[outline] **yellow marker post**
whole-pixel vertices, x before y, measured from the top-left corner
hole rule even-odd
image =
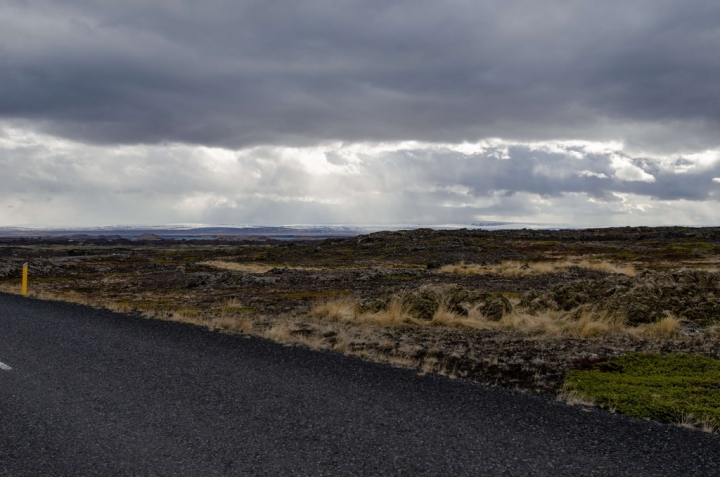
[[[27,295],[27,291],[28,271],[28,263],[24,263],[23,265],[22,278],[22,287],[21,291],[23,296]]]

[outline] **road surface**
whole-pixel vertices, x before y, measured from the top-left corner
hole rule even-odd
[[[261,339],[211,332],[195,326],[139,318],[80,306],[0,294],[0,451],[0,476],[129,476],[300,475],[317,476],[368,475],[579,476],[720,475],[720,437],[598,411],[586,411],[527,394],[398,369],[332,353],[283,346]]]

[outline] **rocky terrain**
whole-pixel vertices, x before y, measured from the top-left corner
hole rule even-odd
[[[548,394],[557,392],[568,370],[632,351],[683,352],[720,357],[720,273],[720,228],[643,227],[576,230],[477,230],[381,232],[349,238],[285,241],[254,237],[250,240],[221,236],[214,240],[130,240],[112,237],[29,239],[20,237],[0,238],[0,290],[18,294],[22,264],[29,263],[30,294],[38,298],[69,300],[157,318],[185,321],[232,332],[252,333],[280,341],[334,350],[375,360]]]

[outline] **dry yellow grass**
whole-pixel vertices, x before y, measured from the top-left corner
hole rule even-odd
[[[622,335],[640,338],[652,338],[661,339],[674,337],[680,327],[680,322],[675,316],[668,316],[655,323],[637,326],[628,326],[624,316],[611,314],[584,306],[571,311],[549,311],[533,314],[517,309],[505,314],[499,321],[490,321],[475,308],[471,308],[466,316],[449,311],[442,306],[437,310],[431,320],[419,320],[411,315],[398,298],[391,300],[386,310],[375,313],[362,313],[358,302],[350,299],[339,299],[317,304],[310,312],[310,316],[325,320],[372,324],[386,326],[409,324],[424,326],[441,326],[480,329],[515,331],[534,336],[565,336],[579,338],[588,338],[613,335]]]
[[[569,391],[562,391],[556,396],[556,400],[561,402],[565,402],[567,405],[572,406],[579,405],[583,406],[592,407],[596,406],[596,403],[591,399],[585,396],[574,390]]]
[[[284,343],[290,342],[293,337],[291,334],[287,323],[278,323],[263,332],[263,336],[277,342]]]
[[[348,299],[336,299],[317,304],[312,310],[310,315],[323,318],[332,321],[351,321],[356,319],[359,314],[359,304],[355,301]]]
[[[617,273],[634,276],[636,272],[634,268],[630,265],[619,265],[604,261],[594,261],[582,260],[579,261],[528,262],[508,261],[493,265],[466,264],[462,262],[452,265],[446,265],[440,268],[439,272],[446,273],[476,275],[481,274],[515,277],[562,272],[571,267],[576,267],[601,271],[609,273]]]
[[[341,299],[331,300],[317,304],[311,311],[309,315],[333,321],[348,321],[358,323],[367,323],[387,326],[405,323],[417,322],[403,305],[400,299],[396,298],[391,299],[386,309],[375,313],[361,313],[359,302],[355,300],[343,298]]]
[[[681,326],[680,320],[674,316],[669,315],[655,323],[645,325],[641,325],[636,328],[642,336],[654,338],[669,338],[677,334]]]
[[[695,430],[699,430],[703,432],[710,433],[714,433],[718,430],[713,423],[707,417],[703,419],[698,419],[691,413],[683,414],[675,423],[676,426],[689,429]]]
[[[570,312],[556,311],[547,311],[542,313],[532,314],[517,309],[506,315],[497,323],[497,327],[509,329],[535,335],[561,335],[579,338],[588,338],[607,335],[629,334],[632,329],[626,326],[624,317],[600,312],[588,308],[574,310]]]
[[[253,263],[241,263],[221,261],[215,260],[217,261],[209,261],[197,262],[201,265],[205,265],[228,270],[250,273],[265,273],[275,267],[270,265]]]
[[[466,317],[452,312],[446,309],[445,306],[440,306],[433,316],[431,322],[424,322],[417,320],[421,323],[426,323],[429,325],[455,327],[478,328],[485,328],[489,321],[474,309],[469,311],[469,316]]]
[[[197,263],[201,265],[206,265],[227,270],[244,272],[249,273],[259,273],[257,274],[265,273],[274,268],[286,268],[296,270],[318,270],[317,268],[303,267],[292,267],[255,263],[241,263],[216,260],[199,262]]]
[[[246,317],[228,316],[222,316],[213,322],[214,327],[226,330],[230,330],[240,332],[245,334],[249,333],[252,329],[252,321]]]
[[[680,321],[672,316],[668,316],[655,323],[636,326],[627,325],[626,319],[623,315],[612,314],[587,307],[581,307],[569,312],[559,311],[549,311],[542,313],[531,314],[517,309],[507,314],[498,322],[490,322],[492,328],[497,329],[505,328],[534,335],[567,336],[578,338],[588,338],[613,335],[622,335],[640,338],[653,338],[662,339],[674,337],[680,327]]]

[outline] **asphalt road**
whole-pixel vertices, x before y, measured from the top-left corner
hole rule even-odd
[[[374,364],[332,353],[280,346],[265,340],[212,332],[193,326],[144,319],[80,306],[0,294],[0,361],[6,366],[0,366],[0,475],[16,476],[289,475],[475,475],[581,476],[720,475],[720,437],[597,411],[589,412],[530,395]]]

